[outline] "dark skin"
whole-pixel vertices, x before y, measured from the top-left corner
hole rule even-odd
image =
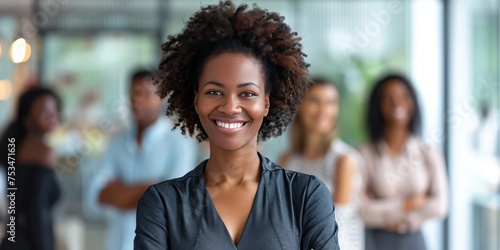
[[[381,107],[382,113],[386,123],[386,128],[384,132],[384,139],[393,155],[399,155],[404,147],[404,143],[411,134],[408,127],[413,109],[414,104],[405,86],[397,80],[391,80],[383,86],[383,90]],[[403,204],[402,210],[406,213],[408,213],[421,207],[427,203],[427,194],[420,194],[418,195],[408,197]],[[386,226],[387,231],[398,231],[399,223],[392,223]]]
[[[24,125],[27,130],[26,136],[17,151],[16,159],[18,163],[29,164],[33,163],[50,168],[54,168],[57,162],[57,156],[54,150],[47,145],[44,139],[47,133],[48,133],[55,129],[59,124],[59,113],[56,100],[51,95],[45,95],[40,97],[34,102],[29,115],[23,119]]]
[[[127,185],[122,182],[118,180],[111,180],[107,185],[101,192],[98,200],[102,203],[114,206],[114,207],[125,210],[137,208],[138,201],[142,195],[146,190],[152,183],[148,183],[136,185]]]
[[[161,107],[161,99],[155,94],[156,88],[153,83],[151,78],[146,78],[142,79],[133,79],[131,86],[131,94],[130,98],[133,116],[137,125],[137,130],[136,139],[137,147],[141,147],[144,133],[145,130],[158,119]],[[132,185],[127,185],[119,180],[111,180],[101,192],[99,196],[99,202],[106,204],[111,205],[117,208],[125,210],[137,208],[138,201],[147,188],[156,182],[149,182]]]
[[[264,118],[269,112],[269,94],[265,94],[265,83],[260,62],[253,57],[242,53],[231,53],[227,52],[210,58],[206,61],[201,75],[199,79],[199,87],[195,94],[196,95],[194,105],[204,129],[208,133],[210,148],[210,156],[204,172],[205,184],[215,207],[236,246],[242,234],[248,217],[250,213],[262,174],[259,157],[257,153],[258,147],[257,142],[258,132]]]

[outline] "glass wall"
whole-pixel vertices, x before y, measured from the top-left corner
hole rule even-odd
[[[14,102],[11,100],[15,97],[22,91],[25,85],[34,84],[36,81],[35,75],[37,74],[36,62],[39,58],[36,52],[39,47],[34,36],[29,37],[19,34],[18,30],[21,20],[18,16],[12,13],[2,13],[0,10],[0,129],[7,119],[8,120],[13,109]],[[28,61],[21,63],[14,63],[11,56],[11,46],[13,42],[22,37],[26,38],[25,41],[30,45],[31,51]]]
[[[499,49],[500,11],[499,1],[491,1],[485,0],[479,1],[462,0],[454,2],[451,6],[452,14],[450,31],[451,36],[450,59],[450,109],[448,113],[449,121],[447,125],[450,131],[449,145],[450,149],[451,208],[449,221],[450,225],[449,237],[450,243],[450,249],[480,249],[491,250],[500,248],[500,200],[499,196],[500,178],[500,112],[499,99],[500,95],[499,78],[500,67],[499,62],[500,56]]]
[[[3,103],[0,106],[0,121],[4,121],[10,118],[9,115],[11,107],[11,103],[12,102],[8,101],[13,93],[13,84],[11,79],[13,78],[14,66],[9,57],[9,47],[12,41],[14,41],[14,33],[16,26],[16,20],[14,16],[0,16],[0,101]]]

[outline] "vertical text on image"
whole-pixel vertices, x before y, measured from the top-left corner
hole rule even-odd
[[[16,149],[15,138],[8,138],[8,144],[7,163],[8,161],[7,170],[7,190],[8,210],[9,220],[8,218],[7,228],[8,240],[15,243],[15,230],[16,230],[15,226],[16,210],[15,208],[16,202],[15,198],[17,189],[15,182],[15,157]]]

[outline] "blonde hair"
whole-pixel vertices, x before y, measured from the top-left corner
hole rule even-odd
[[[296,154],[301,155],[305,153],[305,143],[307,139],[308,134],[301,121],[299,109],[296,113],[291,125],[291,133],[290,137],[291,143],[291,154]],[[327,153],[330,148],[331,144],[338,136],[338,117],[331,129],[325,136],[321,143],[321,154],[324,155]],[[313,84],[309,87],[308,91],[309,91],[316,86],[324,86],[326,85],[334,87],[338,93],[338,88],[332,83],[330,81],[324,80],[313,79]]]

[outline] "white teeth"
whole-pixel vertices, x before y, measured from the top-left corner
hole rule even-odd
[[[394,118],[399,119],[403,119],[407,116],[407,112],[404,108],[400,107],[396,107],[393,111],[392,114]]]
[[[242,123],[227,123],[219,121],[216,121],[216,124],[221,127],[223,127],[229,129],[234,129],[239,128],[244,124]]]

